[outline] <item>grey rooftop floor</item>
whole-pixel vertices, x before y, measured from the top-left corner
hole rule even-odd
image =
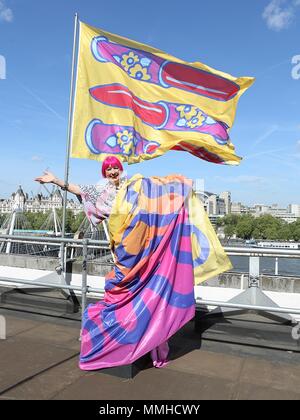
[[[65,319],[10,310],[0,309],[0,315],[5,316],[7,324],[7,340],[0,340],[0,399],[87,399],[102,400],[109,399],[128,400],[133,399],[156,400],[196,400],[219,399],[226,400],[255,399],[300,399],[300,353],[251,347],[201,340],[199,333],[194,332],[194,326],[191,322],[171,339],[171,361],[165,369],[148,368],[139,372],[134,379],[123,379],[98,372],[82,372],[77,366],[79,350],[79,334],[80,324],[77,320]]]

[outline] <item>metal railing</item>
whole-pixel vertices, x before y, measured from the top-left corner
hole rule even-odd
[[[249,278],[248,289],[233,299],[227,302],[219,301],[196,299],[196,304],[202,307],[205,306],[223,308],[223,313],[225,309],[252,310],[260,312],[265,312],[278,313],[283,315],[288,314],[300,315],[300,309],[294,308],[279,307],[263,294],[260,288],[259,281],[260,272],[259,267],[259,257],[269,257],[292,258],[300,259],[300,250],[288,249],[281,250],[276,249],[233,247],[223,247],[228,255],[234,255],[249,256]],[[81,304],[82,318],[87,305],[87,294],[94,293],[104,296],[104,290],[90,287],[87,283],[87,277],[88,249],[91,248],[110,250],[108,241],[104,240],[79,239],[67,238],[57,238],[25,236],[9,235],[0,235],[0,242],[6,241],[14,242],[18,241],[30,243],[36,243],[56,245],[58,244],[65,249],[69,247],[79,247],[83,249],[82,258],[82,275],[81,286],[77,286],[64,283],[60,284],[37,281],[30,281],[23,279],[13,279],[5,277],[0,277],[0,282],[29,285],[65,290],[73,290],[81,293]],[[57,267],[62,270],[64,267]]]

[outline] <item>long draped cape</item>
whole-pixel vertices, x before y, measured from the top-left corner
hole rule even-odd
[[[137,174],[124,184],[118,194],[109,220],[110,240],[115,257],[115,268],[106,276],[105,294],[103,300],[89,306],[84,314],[81,343],[80,368],[86,370],[94,370],[121,365],[130,364],[167,340],[185,324],[193,318],[195,313],[194,284],[197,284],[231,268],[231,264],[218,239],[200,202],[193,193],[191,181],[179,175],[146,178]]]

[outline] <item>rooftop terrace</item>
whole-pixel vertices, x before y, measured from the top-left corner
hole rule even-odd
[[[84,400],[88,399],[99,400],[111,399],[126,400],[136,399],[153,400],[206,400],[213,399],[234,400],[251,399],[300,400],[300,353],[295,351],[228,343],[206,339],[200,333],[195,331],[193,322],[189,323],[171,339],[171,361],[165,369],[153,369],[150,363],[132,379],[125,379],[102,372],[82,372],[77,366],[80,344],[78,340],[80,325],[77,315],[63,316],[49,316],[1,308],[0,315],[5,316],[7,327],[7,340],[0,340],[0,399],[63,399]]]

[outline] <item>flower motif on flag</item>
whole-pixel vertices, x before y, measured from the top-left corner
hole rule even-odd
[[[200,110],[197,115],[198,116],[193,117],[193,118],[186,122],[186,126],[193,129],[194,128],[198,127],[202,125],[205,119],[205,118],[201,112]]]
[[[135,64],[139,62],[139,57],[131,51],[129,54],[123,54],[122,56],[122,60],[120,63],[126,72],[127,71],[128,71],[130,67],[134,66]]]
[[[187,120],[189,120],[197,115],[198,111],[199,111],[197,107],[189,105],[181,105],[176,108],[176,109],[180,114],[180,118],[184,118]]]
[[[132,151],[134,150],[133,135],[132,133],[127,130],[124,130],[116,133],[117,139],[117,143],[121,149],[123,153],[127,155],[131,155]]]
[[[176,107],[176,111],[179,113],[179,117],[177,121],[176,125],[180,127],[184,127],[192,129],[199,127],[202,125],[206,118],[206,117],[199,108],[196,107],[191,105],[180,105]]]
[[[129,71],[129,75],[134,78],[140,80],[144,80],[146,81],[150,79],[151,77],[147,72],[147,67],[142,67],[142,65],[140,64],[136,64],[135,66],[130,68]]]

